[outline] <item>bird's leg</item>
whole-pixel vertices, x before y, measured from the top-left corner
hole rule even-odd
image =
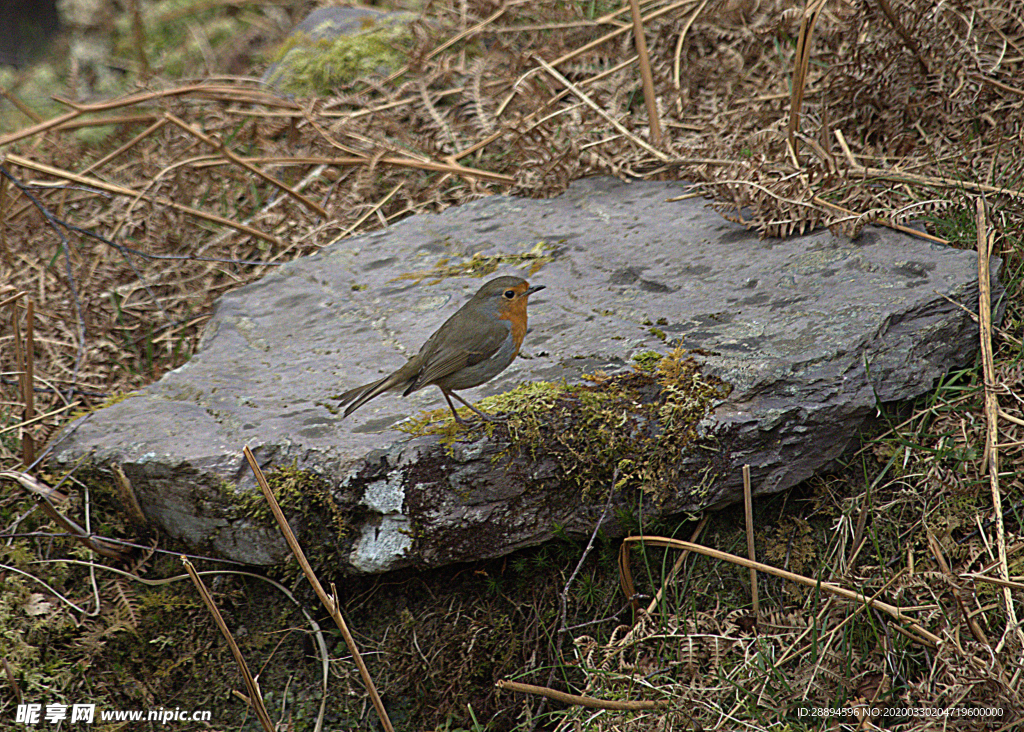
[[[492,422],[501,421],[500,418],[490,415],[484,413],[455,393],[442,389],[442,391],[457,423],[465,425],[472,423],[459,417],[451,401],[450,396],[456,399],[484,420]]]
[[[443,389],[441,389],[456,422],[461,425],[468,425],[473,423],[460,417],[457,412],[449,396],[449,392]]]

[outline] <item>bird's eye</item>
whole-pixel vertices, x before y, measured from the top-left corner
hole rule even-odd
[[[515,298],[516,294],[517,293],[513,290],[511,289],[504,291],[503,295],[505,298],[510,300]]]

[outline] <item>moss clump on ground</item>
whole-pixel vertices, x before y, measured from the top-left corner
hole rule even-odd
[[[270,82],[285,91],[297,94],[327,95],[339,85],[368,74],[388,73],[404,65],[406,51],[411,48],[412,35],[405,24],[398,22],[387,22],[354,35],[345,35],[335,38],[314,39],[307,35],[299,33],[287,40],[275,58],[279,65],[270,78]]]
[[[477,405],[483,412],[503,414],[505,421],[464,427],[444,417],[448,410],[437,410],[400,426],[400,430],[413,434],[438,434],[450,443],[478,434],[482,427],[488,434],[506,438],[510,446],[502,457],[524,455],[534,458],[539,455],[556,458],[563,480],[576,484],[588,499],[618,471],[618,486],[639,488],[659,499],[679,486],[680,457],[702,437],[697,425],[708,415],[715,401],[725,398],[732,389],[727,383],[701,373],[700,364],[684,348],[678,347],[666,356],[643,354],[633,372],[612,376],[600,372],[586,377],[590,384],[572,385],[544,382],[529,383],[506,393],[481,400]]]

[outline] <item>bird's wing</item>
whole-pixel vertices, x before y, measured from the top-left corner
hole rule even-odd
[[[496,319],[482,322],[480,318],[468,316],[460,310],[425,343],[421,352],[428,353],[419,376],[405,393],[409,393],[451,375],[468,366],[472,366],[493,356],[509,336],[511,325],[509,321]]]

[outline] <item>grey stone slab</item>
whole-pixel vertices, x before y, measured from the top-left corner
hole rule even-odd
[[[536,380],[579,382],[582,373],[628,369],[632,357],[645,350],[670,351],[664,338],[709,351],[703,368],[734,386],[701,427],[708,434],[729,435],[717,456],[713,484],[694,490],[707,468],[708,455],[680,454],[683,474],[673,495],[643,504],[651,514],[678,512],[739,499],[741,465],[751,464],[756,494],[782,491],[828,466],[848,448],[879,402],[910,399],[930,389],[939,376],[971,363],[978,345],[977,326],[957,303],[977,311],[976,255],[871,226],[854,242],[823,231],[783,241],[765,240],[719,217],[699,199],[667,200],[688,191],[684,184],[591,178],[549,201],[493,196],[435,215],[414,216],[381,232],[349,239],[287,265],[221,298],[193,360],[149,387],[76,423],[54,453],[66,465],[91,452],[95,467],[121,466],[151,521],[195,549],[258,564],[278,561],[286,550],[274,531],[245,516],[237,501],[255,486],[240,452],[248,444],[265,467],[293,465],[320,477],[348,528],[332,539],[343,569],[367,573],[495,556],[548,539],[556,526],[587,533],[601,510],[556,480],[557,468],[548,457],[494,462],[507,445],[485,437],[446,449],[435,436],[411,437],[390,428],[405,417],[445,405],[438,389],[430,387],[405,398],[381,396],[343,421],[328,397],[393,371],[491,275],[517,274],[548,288],[531,297],[523,357],[492,382],[463,394],[472,400]],[[546,260],[507,261],[486,277],[402,278],[443,264],[460,265],[533,252]],[[296,527],[314,536],[311,518],[296,515]],[[993,260],[993,287],[998,307],[1000,261]]]

